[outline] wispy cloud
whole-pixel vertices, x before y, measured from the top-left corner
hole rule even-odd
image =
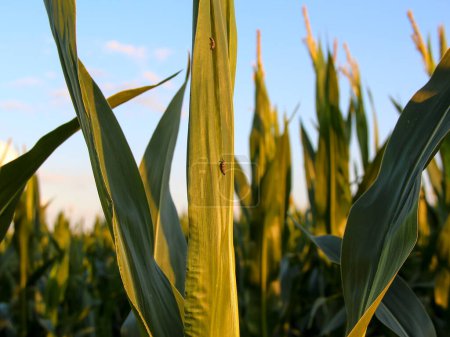
[[[2,100],[4,101],[0,101],[0,109],[2,110],[15,111],[22,111],[29,112],[33,110],[33,108],[28,104],[22,101],[16,100]]]
[[[42,80],[36,77],[30,77],[32,76],[28,77],[19,78],[15,80],[10,82],[9,84],[14,87],[25,87],[36,86],[42,83]]]
[[[154,50],[153,54],[155,58],[159,61],[163,61],[173,54],[173,52],[171,49],[167,48],[158,48]]]
[[[134,46],[136,45],[122,43],[116,40],[111,40],[107,42],[106,41],[105,47],[107,51],[112,52],[119,53],[127,56],[133,59],[138,60],[143,60],[147,58],[147,50],[145,47],[141,46]]]

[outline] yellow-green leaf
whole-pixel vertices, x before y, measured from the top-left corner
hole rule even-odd
[[[395,276],[413,248],[417,239],[417,206],[421,183],[421,173],[450,128],[450,50],[444,57],[428,83],[415,94],[404,110],[399,119],[386,148],[378,177],[372,186],[353,205],[348,220],[343,242],[341,267],[344,297],[346,305],[348,321],[347,332],[355,336],[362,336],[366,329],[375,310]]]
[[[147,334],[157,337],[164,336],[170,337],[183,336],[183,322],[172,285],[153,259],[154,243],[153,227],[144,187],[135,161],[121,129],[107,101],[78,58],[75,35],[75,0],[45,0],[51,28],[58,50],[67,85],[85,138],[100,199],[106,220],[112,230],[120,273],[125,290],[135,314],[144,327]]]
[[[185,336],[214,336],[239,336],[238,310],[233,242],[233,197],[234,171],[226,168],[233,168],[234,152],[233,84],[236,60],[236,33],[233,0],[195,0],[194,5],[193,55],[189,122],[187,179],[188,183],[189,229],[188,255],[185,294]]]

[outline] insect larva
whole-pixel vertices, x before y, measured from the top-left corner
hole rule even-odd
[[[210,50],[214,50],[215,48],[215,40],[211,37],[209,37],[210,45]]]
[[[222,174],[225,175],[226,173],[225,174],[226,168],[226,164],[223,158],[219,161],[219,168]]]

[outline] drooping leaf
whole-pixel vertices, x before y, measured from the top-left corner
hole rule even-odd
[[[450,127],[450,52],[447,52],[428,83],[415,94],[402,113],[393,132],[385,151],[378,178],[368,191],[356,201],[350,213],[343,241],[341,267],[343,287],[348,319],[347,333],[351,336],[363,336],[375,311],[399,270],[414,246],[417,238],[417,205],[421,181],[421,173]]]
[[[405,281],[401,277],[396,276],[391,286],[382,300],[380,305],[375,312],[376,317],[386,326],[402,337],[431,337],[436,336],[436,332],[432,322],[423,305]],[[340,265],[342,239],[332,235],[314,236],[298,223],[291,217],[298,227],[318,248],[322,250],[330,261]]]
[[[431,337],[436,336],[436,332],[432,322],[422,304],[408,285],[402,278],[397,276],[394,280],[391,286],[387,292],[376,312],[376,317],[386,326],[396,333],[399,337]]]
[[[144,327],[147,334],[155,336],[183,336],[183,324],[179,306],[176,301],[177,291],[154,261],[154,243],[153,226],[143,184],[135,161],[121,129],[107,101],[78,58],[75,37],[75,4],[74,0],[62,1],[45,0],[51,28],[59,54],[66,81],[88,149],[98,192],[106,220],[112,230],[119,268],[124,287],[135,314]]]
[[[193,62],[192,69],[188,145],[188,163],[187,172],[188,194],[189,230],[187,270],[185,292],[185,336],[239,336],[238,310],[233,242],[233,218],[234,172],[226,167],[233,167],[234,155],[234,134],[233,93],[236,58],[236,32],[233,0],[195,0],[194,6]]]
[[[189,76],[190,59],[188,65],[185,81],[170,103],[156,128],[145,152],[139,168],[144,185],[152,218],[155,241],[154,250],[154,256],[157,263],[168,278],[176,287],[180,293],[184,294],[187,249],[187,245],[169,188],[169,182],[172,163],[180,122],[184,94]]]
[[[78,118],[75,118],[70,121],[58,127],[38,140],[34,147],[14,160],[0,167],[0,242],[2,241],[11,223],[15,209],[25,186],[27,182],[45,161],[56,149],[76,132],[80,129]],[[107,99],[112,109],[151,89],[158,87],[178,74],[177,73],[154,85],[127,90],[120,92]]]

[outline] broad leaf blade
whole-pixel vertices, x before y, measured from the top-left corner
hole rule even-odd
[[[421,174],[439,144],[450,128],[450,52],[447,52],[429,82],[415,94],[402,113],[387,146],[378,178],[368,191],[357,200],[350,213],[343,242],[341,267],[344,295],[348,317],[347,333],[358,337],[365,332],[372,316],[381,299],[414,246],[417,238],[417,204],[420,190]]]
[[[234,76],[236,33],[233,0],[211,1],[196,0],[194,4],[194,34],[188,145],[188,168],[187,172],[189,212],[189,232],[185,308],[185,335],[190,336],[239,336],[238,310],[233,242],[233,196],[234,172],[226,167],[233,167],[234,151],[233,80]]]
[[[382,300],[380,305],[377,309],[375,314],[381,322],[402,337],[431,337],[436,336],[436,332],[432,322],[423,305],[405,281],[397,275],[391,286]],[[342,239],[332,235],[316,236],[313,235],[300,225],[291,217],[296,225],[318,248],[322,250],[330,261],[340,265]]]
[[[161,336],[183,336],[183,325],[179,310],[171,284],[157,265],[153,257],[154,238],[151,219],[144,188],[134,158],[117,121],[109,105],[98,87],[77,57],[75,34],[75,1],[57,1],[45,0],[51,27],[59,53],[67,84],[88,148],[94,175],[103,209],[107,221],[112,229],[120,272],[126,292],[135,313],[145,328],[148,335]]]
[[[185,81],[168,106],[156,128],[145,152],[139,168],[146,193],[152,219],[155,239],[154,252],[155,260],[168,278],[177,288],[180,294],[184,294],[187,249],[187,245],[169,187],[169,182],[172,163],[180,122],[184,95],[190,70],[189,71],[190,60],[188,60],[188,67]]]
[[[351,196],[349,180],[349,151],[345,124],[339,106],[339,91],[336,72],[332,57],[328,55],[328,60],[324,70],[317,72],[316,98],[322,102],[317,104],[319,128],[319,137],[315,163],[316,184],[315,189],[315,204],[317,216],[317,228],[319,232],[342,236],[348,212],[351,205]],[[325,73],[325,77],[321,78],[322,71]]]
[[[397,276],[394,280],[391,286],[387,292],[376,312],[376,317],[385,325],[401,337],[431,337],[436,336],[436,332],[431,320],[427,314],[425,309],[414,293],[405,281],[401,278]]]
[[[36,173],[39,168],[45,161],[56,149],[76,132],[80,129],[78,118],[75,118],[70,121],[58,127],[41,138],[37,142],[32,149],[10,162],[0,167],[0,242],[2,241],[11,222],[18,201],[27,181]],[[142,87],[123,91],[116,94],[107,99],[112,109],[132,99],[141,94],[166,82],[178,74],[178,72],[155,85]]]

